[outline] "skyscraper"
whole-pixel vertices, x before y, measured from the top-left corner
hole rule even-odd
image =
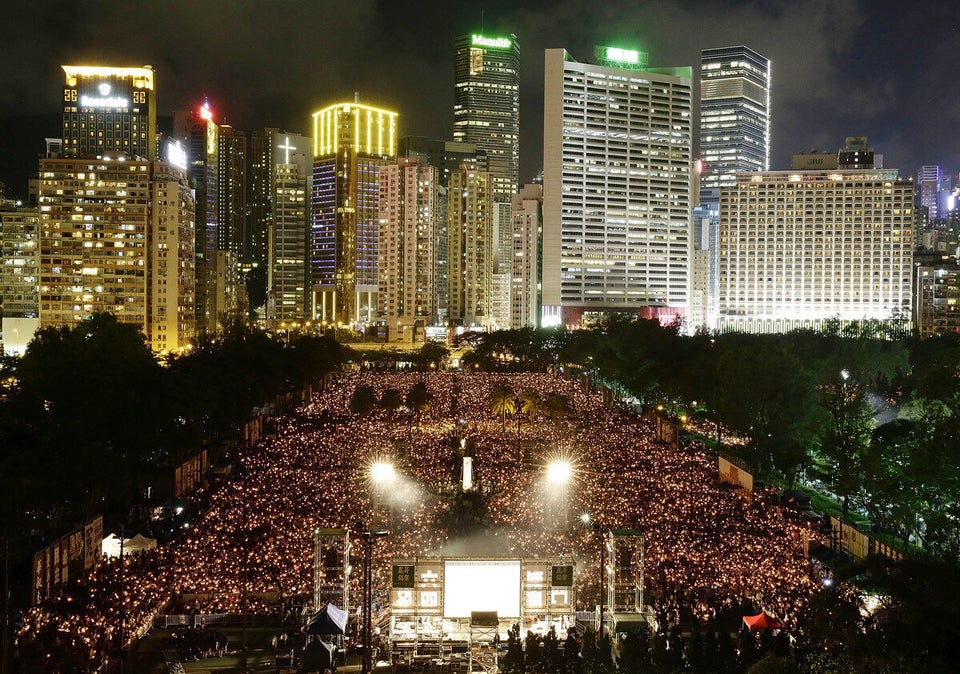
[[[22,354],[38,326],[39,236],[39,212],[37,208],[13,208],[9,210],[0,209],[0,298],[2,302],[2,313],[3,351],[5,355]]]
[[[376,315],[378,282],[379,168],[397,158],[397,113],[353,102],[336,104],[313,114],[313,175],[309,253],[311,283],[315,296],[316,318],[333,323],[356,324],[371,323]]]
[[[490,37],[478,34],[460,36],[455,43],[455,79],[454,140],[472,144],[487,154],[490,172],[493,177],[494,201],[509,204],[512,195],[518,191],[519,161],[519,45],[515,35],[504,37]]]
[[[144,334],[150,347],[159,352],[183,349],[194,336],[195,200],[187,179],[186,150],[177,140],[166,143],[166,161],[158,161],[153,72],[151,68],[117,68],[105,66],[64,66],[63,157],[39,160],[39,326],[73,326],[96,313],[111,313],[121,322],[135,324]]]
[[[152,160],[157,159],[156,108],[153,69],[149,66],[134,68],[98,66],[76,66],[64,65],[63,69],[65,76],[63,91],[63,157],[81,157],[134,158]]]
[[[182,349],[194,335],[194,200],[183,170],[167,162],[125,161],[72,158],[40,159],[40,265],[39,310],[40,326],[73,326],[97,313],[112,313],[120,322],[136,324],[147,338],[147,342],[156,352]]]
[[[537,327],[539,323],[539,279],[542,194],[542,185],[526,184],[519,194],[514,195],[512,205],[513,230],[512,235],[512,267],[510,297],[511,313],[510,328]]]
[[[312,153],[312,139],[297,134],[273,133],[268,136],[273,139],[274,176],[272,182],[271,213],[268,241],[268,293],[272,307],[267,316],[273,321],[300,321],[309,319],[312,313],[307,272],[307,260]]]
[[[493,183],[492,173],[480,171],[475,164],[466,162],[450,176],[448,195],[449,301],[449,320],[465,327],[492,327],[492,320],[490,302],[493,247],[492,235]]]
[[[386,323],[390,340],[417,341],[422,340],[425,327],[435,319],[436,224],[437,220],[438,170],[417,158],[401,158],[380,170],[379,315]]]
[[[769,170],[770,139],[770,101],[771,69],[769,60],[744,45],[703,50],[701,57],[700,155],[704,162],[704,170],[701,180],[701,188],[705,190],[734,185],[736,172]]]
[[[547,49],[545,67],[542,297],[544,325],[576,325],[593,315],[611,311],[629,311],[667,321],[683,313],[687,303],[690,247],[692,121],[691,116],[691,68],[638,68],[639,54],[628,50],[600,48],[605,61],[619,63],[619,67],[578,63],[563,49]]]
[[[920,167],[917,178],[919,193],[919,205],[923,208],[927,208],[928,222],[931,222],[939,217],[939,194],[941,190],[941,182],[942,178],[940,165],[930,165]]]

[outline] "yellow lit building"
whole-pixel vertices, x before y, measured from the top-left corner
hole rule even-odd
[[[313,113],[313,171],[311,225],[309,247],[310,281],[313,292],[313,315],[316,320],[353,325],[372,323],[377,313],[379,209],[379,169],[397,158],[398,113],[353,102],[337,104]]]
[[[137,67],[75,66],[66,64],[63,68],[65,79],[63,94],[63,156],[68,157],[89,157],[157,160],[156,113],[154,70],[149,66]]]
[[[73,326],[97,313],[112,313],[119,321],[137,325],[155,352],[174,351],[185,347],[194,334],[194,203],[184,170],[166,162],[58,158],[40,160],[39,175],[40,246],[39,326]]]

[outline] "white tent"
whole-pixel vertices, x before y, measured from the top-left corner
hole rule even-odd
[[[139,534],[135,536],[123,540],[123,554],[125,555],[146,550],[154,549],[158,546],[156,539],[147,538]],[[119,537],[112,533],[102,540],[102,551],[104,556],[113,558],[121,555],[121,542]]]

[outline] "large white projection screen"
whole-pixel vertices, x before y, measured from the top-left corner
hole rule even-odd
[[[490,560],[445,560],[444,595],[444,618],[469,618],[472,611],[496,611],[499,617],[515,618],[520,616],[521,560],[494,561]]]

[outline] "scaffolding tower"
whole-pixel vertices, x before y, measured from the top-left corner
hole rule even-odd
[[[340,528],[334,529],[316,529],[314,533],[314,610],[318,610],[328,602],[340,607],[349,613],[350,606],[349,597],[349,583],[351,570],[350,557],[351,547],[349,530]]]
[[[607,534],[606,549],[608,562],[607,569],[607,604],[611,613],[641,613],[643,609],[644,561],[644,542],[642,532],[632,529],[612,529]]]

